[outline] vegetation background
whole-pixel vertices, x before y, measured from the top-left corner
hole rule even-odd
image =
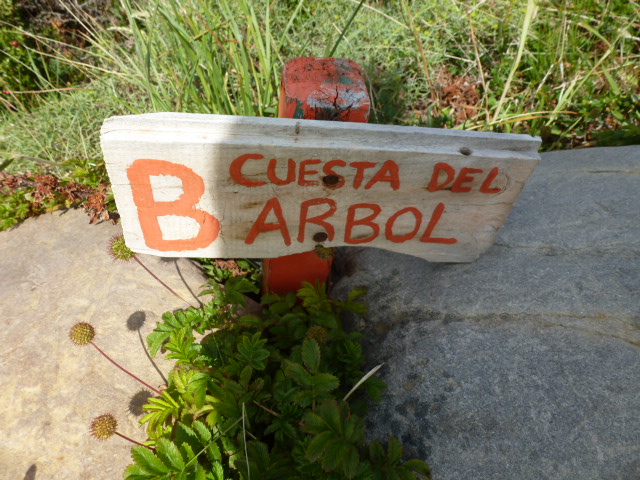
[[[0,0],[0,230],[39,212],[78,205],[86,207],[94,220],[115,216],[99,145],[99,129],[104,119],[115,114],[172,111],[267,116],[275,116],[281,69],[288,59],[299,56],[335,56],[351,58],[365,69],[373,102],[371,122],[541,135],[544,150],[640,143],[640,1],[617,0],[205,0]]]

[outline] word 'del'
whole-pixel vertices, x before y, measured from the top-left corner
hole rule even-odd
[[[321,121],[181,114],[153,114],[108,118],[102,129],[102,144],[127,243],[134,251],[166,256],[270,258],[311,250],[316,246],[372,246],[414,255],[433,261],[472,261],[490,246],[525,183],[537,164],[539,139],[521,135],[507,135]]]

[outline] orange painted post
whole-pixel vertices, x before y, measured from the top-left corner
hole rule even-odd
[[[340,58],[300,57],[288,61],[284,67],[279,102],[279,117],[367,123],[370,112],[370,100],[365,82],[362,68],[351,60]],[[283,294],[299,289],[304,281],[313,283],[327,281],[331,271],[332,258],[322,258],[323,248],[314,251],[268,259],[264,259],[264,291],[271,293]],[[319,232],[317,240],[319,245],[326,240],[326,236]]]

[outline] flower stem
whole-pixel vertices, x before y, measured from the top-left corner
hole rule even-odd
[[[90,342],[101,354],[113,364],[127,374],[159,395],[162,395],[162,392],[155,388],[151,386],[127,370],[120,365],[112,359],[93,342]]]
[[[116,431],[115,434],[128,441],[137,445],[142,446],[151,450],[153,450],[155,449],[151,447],[143,444],[128,437]]]
[[[181,296],[165,283],[150,270],[135,254],[133,257],[136,261],[141,266],[155,279],[168,290],[172,293],[177,297],[192,307],[196,308],[195,306]]]

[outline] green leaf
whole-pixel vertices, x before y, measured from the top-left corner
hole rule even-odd
[[[258,328],[263,325],[263,319],[257,316],[253,315],[245,315],[237,319],[238,324],[248,327]]]
[[[202,443],[206,443],[210,441],[212,437],[212,434],[208,427],[202,422],[198,420],[194,420],[192,424],[193,429],[195,430],[199,438]]]
[[[323,432],[327,430],[328,426],[324,419],[317,414],[312,412],[309,412],[304,416],[303,421],[302,430],[305,432],[318,434]]]
[[[325,471],[332,471],[336,470],[343,460],[343,456],[348,448],[351,447],[348,443],[336,436],[332,435],[331,441],[329,441],[327,447],[323,453],[321,460],[321,465]]]
[[[346,302],[340,305],[342,309],[359,315],[363,315],[367,313],[368,309],[367,309],[366,305],[363,304],[358,302]]]
[[[417,473],[427,479],[431,479],[431,473],[429,465],[425,462],[419,459],[410,459],[402,464],[403,467]]]
[[[334,400],[327,400],[321,404],[318,410],[319,414],[331,429],[336,433],[342,434],[341,412],[337,402]]]
[[[348,299],[349,301],[353,301],[357,298],[366,295],[368,291],[368,288],[364,286],[360,286],[362,287],[357,287],[352,290],[349,294]]]
[[[314,311],[312,316],[313,322],[321,326],[331,329],[337,329],[339,325],[338,318],[334,312]]]
[[[345,476],[350,479],[354,477],[357,471],[360,462],[360,458],[358,450],[354,445],[345,444],[343,450],[342,448],[340,452],[336,452],[336,454],[340,453],[341,455],[340,469]],[[329,451],[329,455],[333,452]]]
[[[240,374],[239,379],[240,384],[246,389],[251,379],[251,377],[253,373],[253,369],[250,365],[246,365],[243,369]]]
[[[257,370],[263,370],[266,366],[265,361],[269,356],[269,351],[263,348],[267,341],[266,339],[260,339],[261,333],[257,332],[252,336],[250,337],[246,335],[242,337],[242,341],[237,347],[242,361],[245,365],[250,366]]]
[[[132,456],[134,460],[141,468],[150,473],[159,474],[169,473],[170,471],[163,463],[151,450],[146,447],[138,446],[134,446],[132,449]]]
[[[125,471],[124,478],[125,476],[125,480],[154,480],[160,478],[155,475],[157,474],[150,473],[138,465],[137,464],[133,465],[129,465]]]
[[[389,437],[388,442],[388,457],[387,462],[392,465],[397,464],[401,460],[402,456],[402,445],[400,441],[395,437]]]
[[[329,448],[335,441],[335,436],[332,432],[328,431],[324,431],[316,436],[309,444],[305,452],[306,458],[310,461],[314,462],[320,459]]]
[[[150,333],[147,338],[147,342],[149,347],[149,352],[152,357],[154,357],[162,346],[170,337],[170,332],[153,331],[155,332]]]
[[[169,467],[174,471],[183,471],[185,467],[185,463],[177,446],[169,440],[165,438],[159,438],[157,441],[157,454],[165,465]]]
[[[379,462],[383,462],[385,458],[385,452],[383,446],[377,441],[375,441],[370,444],[368,448],[369,452],[369,458],[375,463]]]
[[[201,465],[197,464],[194,470],[194,475],[193,480],[206,480],[206,472],[204,468]]]
[[[286,375],[291,378],[300,385],[305,388],[310,388],[312,380],[311,379],[311,375],[299,364],[290,361],[286,361],[284,366]]]
[[[330,374],[326,373],[321,373],[311,377],[311,387],[315,393],[327,393],[339,387],[339,380],[334,376]]]
[[[217,462],[213,463],[212,468],[213,478],[216,480],[225,480],[224,471],[224,469],[221,463]]]
[[[318,371],[320,362],[320,348],[316,340],[311,338],[307,338],[303,341],[302,350],[302,356],[303,362],[306,367],[310,372],[315,374]]]
[[[206,455],[210,462],[214,463],[222,461],[222,454],[219,446],[217,442],[211,442],[207,447],[205,451]]]
[[[180,448],[182,453],[183,453],[183,459],[184,457],[187,461],[186,465],[190,465],[194,463],[194,461],[197,463],[196,459],[198,455],[190,444],[185,442],[181,444]],[[200,452],[200,450],[197,451]]]

